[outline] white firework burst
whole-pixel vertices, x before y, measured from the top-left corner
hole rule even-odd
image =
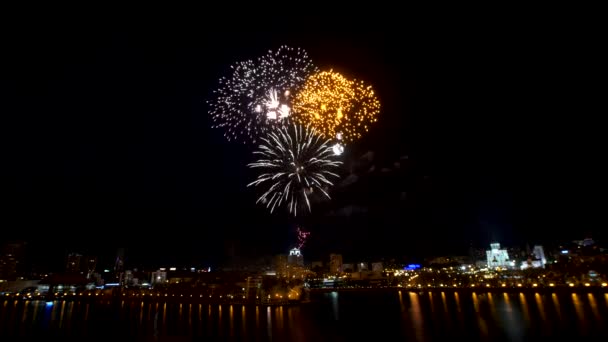
[[[287,207],[290,213],[296,216],[299,208],[304,207],[311,211],[311,197],[317,195],[329,199],[328,188],[333,185],[331,179],[340,177],[334,170],[341,164],[330,145],[330,140],[325,140],[313,127],[294,124],[275,127],[266,136],[261,138],[262,142],[254,153],[260,157],[257,161],[247,165],[252,168],[259,168],[263,172],[252,182],[246,186],[266,186],[265,190],[255,203],[264,203],[273,212],[275,208],[283,205]]]
[[[291,114],[291,94],[295,93],[302,87],[309,75],[314,74],[317,70],[304,49],[282,46],[275,52],[271,51],[254,61],[250,60],[240,62],[233,65],[231,77],[220,77],[218,88],[214,92],[214,98],[208,102],[209,106],[209,112],[214,122],[212,127],[225,129],[224,134],[228,140],[239,140],[245,143],[255,142],[260,136],[264,136],[270,127],[284,122]]]

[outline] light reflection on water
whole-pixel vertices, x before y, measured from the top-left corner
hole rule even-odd
[[[413,331],[415,332],[415,336],[417,341],[425,341],[424,328],[424,321],[422,309],[419,300],[419,295],[413,292],[410,292],[409,295],[411,306],[409,311],[411,316],[412,326],[414,327]]]
[[[555,312],[559,321],[561,322],[562,318],[561,311],[561,307],[559,301],[559,297],[556,295],[558,294],[553,293],[551,296],[554,307]]]
[[[488,335],[488,327],[487,323],[480,310],[480,306],[479,299],[477,293],[473,292],[472,294],[473,306],[474,310],[473,315],[478,318],[477,319],[477,323],[478,329],[480,336],[482,339],[487,337]]]
[[[523,292],[517,293],[493,293],[464,291],[416,292],[403,290],[392,292],[333,292],[313,295],[311,303],[292,306],[265,307],[230,304],[220,305],[166,302],[154,303],[138,300],[122,300],[118,302],[56,301],[48,304],[43,301],[28,301],[3,300],[0,305],[0,340],[6,337],[45,336],[70,337],[75,339],[92,337],[117,338],[136,336],[144,338],[163,337],[194,337],[230,340],[285,340],[302,341],[327,339],[336,341],[359,340],[368,337],[375,340],[397,336],[403,339],[420,341],[443,340],[447,338],[466,337],[480,341],[508,340],[512,341],[527,340],[532,337],[563,336],[581,336],[608,337],[608,294],[581,293],[547,294]]]
[[[521,305],[521,310],[524,322],[526,322],[527,326],[531,325],[530,324],[530,315],[526,297],[523,293],[519,293],[519,301]]]
[[[576,313],[577,321],[577,325],[581,334],[586,334],[588,329],[588,326],[584,309],[584,303],[580,300],[580,296],[578,294],[574,293],[572,295],[571,293],[572,299],[572,303],[574,307]]]

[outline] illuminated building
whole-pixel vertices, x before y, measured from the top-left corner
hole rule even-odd
[[[486,251],[487,257],[487,266],[490,268],[495,268],[497,267],[506,268],[512,265],[509,259],[508,253],[506,249],[500,249],[500,243],[491,243],[490,245],[491,249]]]
[[[292,248],[288,255],[279,255],[275,257],[274,262],[274,269],[277,277],[286,278],[304,278],[308,271],[304,266],[303,256],[299,248]]]
[[[404,270],[409,271],[419,270],[421,267],[421,265],[419,264],[408,264],[405,268],[404,266]]]
[[[522,262],[520,269],[523,270],[530,268],[539,268],[543,267],[543,266],[540,260],[535,260],[529,259],[527,260]]]
[[[341,254],[330,254],[329,259],[330,257],[329,264],[329,273],[332,274],[337,274],[342,272],[343,261],[342,256]]]
[[[582,247],[586,247],[593,246],[595,243],[593,239],[588,237],[582,240],[574,240],[573,242],[574,244]]]
[[[536,259],[540,260],[542,267],[544,267],[547,262],[546,259],[543,246],[539,245],[535,245],[533,249],[533,254],[535,255]]]
[[[167,280],[167,274],[166,270],[162,268],[155,272],[152,272],[151,279],[151,284],[158,284],[165,283]]]
[[[356,267],[358,272],[367,271],[369,270],[369,266],[367,262],[360,262],[356,264]]]
[[[91,277],[95,271],[97,263],[97,257],[92,256],[88,256],[86,261],[87,277],[87,278],[91,278]]]
[[[129,285],[134,285],[134,279],[135,279],[132,271],[130,270],[126,270],[123,275],[123,283]]]
[[[292,248],[289,253],[288,259],[288,263],[291,265],[303,266],[304,265],[303,256],[299,248]]]
[[[282,254],[275,256],[273,264],[277,277],[287,277],[288,275],[288,256],[283,254]]]
[[[526,261],[522,262],[521,267],[522,270],[529,268],[544,268],[546,263],[546,258],[544,253],[544,249],[541,245],[537,245],[535,246],[534,246],[532,254],[534,255],[534,259],[530,258]]]
[[[263,282],[263,278],[260,276],[249,276],[246,281],[245,292],[246,298],[250,298],[254,296],[260,296],[262,288]]]

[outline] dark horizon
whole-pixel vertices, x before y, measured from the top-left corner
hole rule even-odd
[[[419,257],[455,253],[472,243],[483,248],[493,239],[507,245],[543,243],[591,235],[600,241],[607,238],[599,218],[600,206],[589,202],[600,185],[595,171],[588,171],[598,136],[592,132],[582,136],[580,122],[573,117],[565,122],[560,118],[581,110],[584,97],[575,80],[589,49],[583,42],[524,34],[518,39],[494,35],[436,41],[391,31],[362,34],[339,32],[320,33],[218,32],[205,31],[63,30],[26,31],[9,39],[6,48],[10,67],[0,80],[5,118],[3,137],[2,242],[21,238],[44,246],[46,251],[60,256],[67,251],[96,251],[110,255],[120,246],[136,252],[139,258],[154,260],[162,253],[179,260],[216,260],[226,256],[226,246],[232,240],[253,255],[267,255],[288,249],[295,241],[295,227],[301,225],[312,234],[304,252],[314,256],[330,252],[397,255]],[[294,219],[255,205],[255,190],[244,187],[255,175],[244,165],[251,160],[250,148],[226,141],[218,129],[211,129],[206,101],[231,64],[276,49],[282,44],[304,48],[321,69],[333,68],[373,85],[383,106],[378,123],[344,155],[347,166],[358,162],[358,183],[334,189],[335,200],[315,206],[311,215]],[[559,53],[569,46],[580,48],[578,56]]]

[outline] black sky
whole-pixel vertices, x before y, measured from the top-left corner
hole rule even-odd
[[[2,94],[2,240],[26,239],[58,255],[70,250],[111,255],[116,247],[128,247],[135,260],[218,260],[226,255],[232,243],[240,255],[276,254],[293,244],[296,223],[305,223],[312,234],[307,254],[320,258],[333,249],[354,257],[383,254],[416,256],[449,253],[464,254],[469,243],[484,247],[492,238],[508,244],[578,238],[588,231],[601,239],[605,220],[598,223],[600,208],[591,198],[601,188],[592,165],[600,135],[582,119],[593,96],[579,79],[590,77],[599,50],[585,38],[537,30],[517,33],[510,30],[459,32],[425,35],[390,30],[373,32],[276,33],[251,31],[229,32],[205,29],[73,29],[63,30],[22,29],[3,43],[5,61],[0,86]],[[390,166],[402,156],[409,156],[398,176],[363,175],[361,191],[321,206],[314,216],[299,221],[268,213],[254,204],[255,192],[245,186],[254,176],[246,167],[251,150],[225,140],[220,131],[211,129],[206,104],[219,77],[226,75],[230,64],[262,54],[283,44],[305,48],[320,68],[337,70],[372,83],[384,106],[378,124],[344,157],[351,163],[373,150],[376,170]],[[366,215],[327,215],[355,205],[374,205],[372,190],[384,201]],[[394,188],[405,189],[406,201],[391,201]]]

